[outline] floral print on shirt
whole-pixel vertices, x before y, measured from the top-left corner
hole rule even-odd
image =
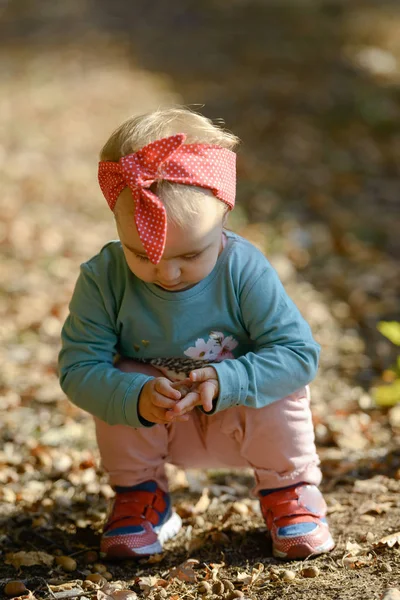
[[[204,360],[212,362],[219,362],[225,359],[233,359],[234,357],[232,350],[238,346],[238,342],[231,336],[225,337],[223,333],[214,331],[212,331],[208,340],[205,340],[200,338],[195,341],[195,346],[187,349],[184,354],[190,358]]]
[[[195,345],[190,347],[184,351],[185,357],[163,358],[158,358],[147,360],[142,360],[155,366],[167,377],[173,380],[182,380],[189,376],[190,371],[194,369],[200,368],[205,364],[216,362],[220,362],[226,359],[233,359],[235,358],[232,352],[239,344],[231,335],[225,336],[222,332],[212,331],[209,335],[208,341],[201,338],[196,339]]]

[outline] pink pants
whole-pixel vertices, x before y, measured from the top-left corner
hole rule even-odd
[[[182,468],[211,468],[222,467],[231,468],[250,467],[254,469],[256,484],[253,494],[262,489],[280,488],[303,481],[319,486],[321,479],[319,461],[314,442],[314,434],[310,408],[309,391],[307,387],[263,408],[256,409],[239,406],[208,416],[197,409],[192,410],[188,421],[137,429],[121,425],[112,426],[95,418],[97,438],[103,466],[108,474],[111,486],[131,486],[149,480],[155,480],[162,489],[167,491],[168,485],[165,469],[165,462],[171,463]],[[137,372],[160,376],[160,372],[153,367],[126,360],[117,365],[122,371]]]

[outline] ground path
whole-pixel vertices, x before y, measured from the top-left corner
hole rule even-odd
[[[188,527],[171,547],[172,553],[157,565],[108,565],[114,579],[132,581],[140,574],[164,573],[190,555],[206,563],[219,563],[218,579],[225,576],[252,598],[379,597],[385,586],[398,584],[398,549],[373,549],[373,542],[400,528],[398,492],[400,487],[399,416],[395,409],[388,413],[373,408],[368,389],[394,358],[392,347],[375,332],[378,320],[395,318],[399,299],[398,228],[399,103],[395,75],[377,73],[377,55],[360,54],[362,48],[379,45],[398,60],[393,25],[400,17],[390,5],[371,9],[311,8],[293,14],[266,7],[261,3],[234,2],[228,12],[223,2],[188,3],[186,11],[138,3],[134,19],[124,2],[105,3],[73,2],[62,8],[42,2],[43,15],[22,4],[3,13],[2,49],[0,237],[2,246],[0,310],[2,314],[1,383],[1,545],[3,556],[22,550],[62,551],[68,555],[77,553],[78,571],[63,578],[84,577],[84,550],[98,545],[98,533],[110,491],[99,471],[90,418],[67,403],[58,386],[56,367],[60,328],[80,264],[116,232],[95,180],[97,153],[105,137],[123,117],[171,102],[205,103],[204,112],[212,118],[221,117],[243,140],[239,163],[239,208],[230,225],[262,248],[277,268],[289,292],[308,319],[323,350],[320,374],[313,385],[314,412],[332,526],[339,545],[329,558],[315,560],[321,574],[313,580],[297,575],[293,583],[282,582],[269,573],[272,561],[255,503],[245,500],[250,474],[192,473],[187,481],[181,472],[170,471],[179,509]],[[33,565],[19,574],[35,587],[43,585],[32,577],[64,577],[59,571]],[[204,484],[209,488],[210,505],[200,515],[193,510]],[[168,593],[196,597],[197,586],[184,583],[167,588]],[[359,542],[361,559],[345,562],[347,542]],[[244,579],[260,560],[266,566],[256,583]],[[4,580],[17,574],[13,566],[1,564],[0,575]]]

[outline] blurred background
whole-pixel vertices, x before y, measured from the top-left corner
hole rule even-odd
[[[312,387],[317,438],[323,456],[344,459],[386,455],[399,438],[400,415],[394,401],[389,409],[377,407],[370,391],[375,385],[395,381],[396,346],[376,329],[380,321],[399,321],[400,273],[399,181],[400,155],[400,4],[396,1],[324,1],[214,0],[171,2],[140,0],[0,1],[0,158],[1,326],[0,374],[3,450],[0,461],[7,466],[12,459],[35,467],[51,455],[50,468],[67,474],[84,455],[91,432],[90,418],[67,403],[59,388],[56,367],[60,330],[81,262],[88,259],[116,234],[111,214],[99,190],[96,177],[98,152],[112,130],[129,116],[174,103],[188,104],[212,119],[221,119],[242,140],[238,162],[238,204],[229,226],[261,247],[278,271],[288,291],[308,319],[323,349],[320,374]],[[24,499],[30,474],[21,489],[16,479],[9,489]],[[69,460],[63,457],[67,446],[72,448]]]

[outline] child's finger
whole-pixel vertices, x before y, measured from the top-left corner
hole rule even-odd
[[[172,387],[180,392],[182,397],[186,396],[187,394],[190,390],[193,384],[190,379],[191,378],[186,378],[186,379],[178,381],[172,383],[171,386]]]
[[[175,403],[173,410],[175,414],[186,412],[190,410],[201,403],[200,395],[198,391],[193,391],[188,393],[185,397],[178,402]]]
[[[190,378],[191,382],[201,382],[206,381],[212,379],[216,379],[217,377],[216,370],[212,367],[202,367],[204,368],[196,369],[190,372]]]
[[[160,394],[156,392],[156,394],[154,394],[152,402],[155,407],[157,407],[165,409],[171,409],[175,407],[177,400],[172,400],[163,395]]]
[[[175,381],[171,383],[171,387],[172,387],[175,389],[179,389],[180,385],[189,386],[193,383],[192,382],[189,376],[187,378],[180,380]]]
[[[153,405],[153,406],[150,417],[148,420],[154,423],[159,424],[167,424],[171,422],[171,421],[166,415],[171,411],[167,411],[157,407],[157,406]]]
[[[173,400],[179,400],[181,397],[181,393],[177,390],[172,387],[172,383],[166,378],[157,378],[155,382],[155,386],[154,387],[155,391],[164,396]]]
[[[215,394],[216,388],[212,381],[202,383],[199,387],[201,402],[203,408],[206,412],[210,412],[213,407],[213,401]]]

